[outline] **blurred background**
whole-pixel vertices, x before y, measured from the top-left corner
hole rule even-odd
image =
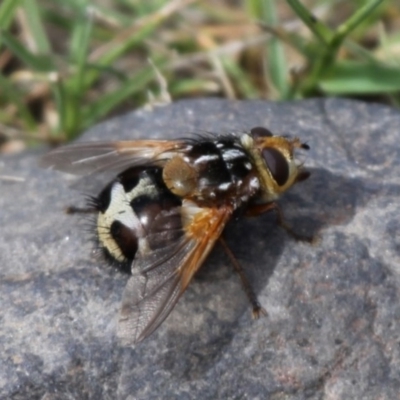
[[[14,153],[41,143],[56,145],[72,140],[89,127],[105,119],[143,106],[154,107],[182,98],[205,97],[210,96],[231,99],[263,99],[280,101],[301,99],[318,96],[342,96],[400,106],[400,0],[390,0],[126,0],[0,0],[0,153]]]

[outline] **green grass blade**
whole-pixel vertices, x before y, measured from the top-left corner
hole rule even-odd
[[[400,67],[396,68],[383,65],[373,64],[366,64],[354,61],[343,61],[334,66],[330,72],[329,77],[325,77],[319,82],[319,86],[325,93],[333,95],[365,95],[383,93],[395,93],[400,91]]]
[[[186,0],[179,2],[168,2],[164,0],[159,0],[159,3],[153,4],[151,8],[155,7],[156,11],[145,18],[140,20],[140,24],[134,24],[123,31],[119,33],[118,37],[113,39],[103,46],[102,52],[103,54],[91,56],[89,62],[104,66],[110,65],[118,58],[130,50],[136,47],[142,46],[147,38],[168,18],[170,17],[179,10],[186,4],[190,4],[194,0]],[[91,73],[86,75],[85,84],[88,88],[96,80],[98,76],[96,72],[92,71]]]
[[[336,46],[340,45],[346,36],[369,16],[377,6],[378,6],[385,0],[370,0],[363,6],[356,10],[354,14],[350,17],[349,17],[347,21],[343,23],[338,27],[334,36],[333,41]]]
[[[252,83],[250,75],[245,73],[242,69],[238,63],[227,57],[221,57],[220,59],[222,63],[224,68],[231,78],[235,86],[240,93],[241,97],[252,99],[260,97],[259,92],[256,87]]]
[[[283,46],[280,40],[273,35],[267,44],[268,51],[267,54],[267,58],[265,61],[270,77],[270,79],[275,89],[279,94],[279,99],[286,99],[289,91],[288,78],[288,69],[285,57]],[[268,25],[277,26],[279,25],[279,20],[277,14],[276,5],[274,0],[264,0],[262,3],[263,19]]]
[[[115,45],[110,47],[109,51],[100,58],[98,62],[102,65],[107,65],[113,62],[117,58],[123,54],[128,50],[138,45],[142,44],[145,39],[154,31],[157,25],[156,23],[151,23],[144,26],[139,29],[126,37],[124,40],[120,40],[119,43],[115,43]]]
[[[36,46],[36,54],[48,54],[52,51],[43,25],[39,8],[36,0],[23,0],[21,4],[26,13],[27,19],[27,23],[30,29],[30,33],[33,37],[34,42]]]
[[[52,85],[52,89],[57,106],[57,109],[59,113],[59,123],[57,135],[64,135],[68,139],[73,139],[80,133],[81,127],[81,113],[77,114],[82,106],[79,100],[71,90],[68,90],[67,85],[63,80],[59,79]]]
[[[68,83],[68,89],[72,90],[77,98],[82,98],[85,91],[84,81],[87,70],[87,57],[92,31],[92,19],[82,14],[77,20],[74,26],[72,36],[70,48],[70,58],[75,67],[75,72]],[[80,110],[79,101],[76,105]],[[76,114],[79,114],[78,109]]]
[[[277,26],[272,26],[267,24],[263,24],[262,27],[265,31],[270,33],[281,41],[294,49],[301,54],[306,58],[311,60],[315,58],[316,53],[315,46],[310,45],[309,41],[296,33],[288,31],[281,27]]]
[[[14,17],[14,15],[15,11],[20,4],[20,0],[3,0],[3,1],[0,5],[0,31],[8,29]],[[0,39],[1,37],[1,32],[0,34]]]
[[[308,27],[318,39],[326,45],[330,42],[333,36],[333,32],[325,25],[321,22],[314,16],[304,7],[300,1],[296,0],[286,0],[290,6],[298,16]]]
[[[130,79],[123,83],[123,85],[113,92],[103,95],[100,99],[85,107],[84,112],[83,127],[86,128],[88,127],[111,111],[115,107],[123,101],[140,92],[154,79],[154,69],[151,65],[138,72]],[[163,66],[159,62],[155,62],[155,63],[159,69]]]
[[[2,37],[3,43],[8,47],[11,52],[25,64],[29,67],[36,72],[47,72],[51,71],[52,62],[50,56],[40,55],[36,55],[31,52],[16,39],[13,35],[8,32],[2,31]]]
[[[59,110],[63,115],[61,127],[68,139],[72,139],[78,134],[81,129],[82,111],[82,102],[86,91],[85,82],[85,77],[88,70],[87,65],[87,55],[90,43],[92,28],[92,20],[84,14],[87,6],[83,5],[80,14],[77,18],[73,27],[72,37],[70,45],[70,59],[72,63],[74,74],[68,80],[61,82],[56,89],[58,98]]]
[[[93,64],[97,64],[100,66],[109,66],[117,59],[129,50],[137,46],[142,45],[144,40],[153,32],[157,25],[158,24],[149,24],[137,30],[138,31],[118,42],[114,41],[109,42],[108,45],[109,49],[96,60],[89,60]],[[87,88],[89,88],[99,76],[96,70],[93,69],[85,75],[84,86]]]

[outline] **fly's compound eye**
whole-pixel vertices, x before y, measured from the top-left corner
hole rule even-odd
[[[283,154],[279,151],[273,148],[266,148],[262,151],[262,155],[273,178],[279,186],[283,186],[287,181],[289,177],[289,166],[287,161]]]
[[[253,138],[264,137],[272,137],[273,135],[267,128],[263,127],[255,127],[251,129],[250,132]]]

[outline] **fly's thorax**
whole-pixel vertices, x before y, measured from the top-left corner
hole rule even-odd
[[[167,189],[162,179],[162,168],[132,168],[120,174],[117,179],[105,188],[98,197],[97,237],[100,246],[108,256],[121,263],[132,262],[137,254],[146,254],[155,249],[164,245],[178,234],[182,224],[178,210],[181,204],[181,200]]]
[[[164,167],[163,178],[168,188],[176,195],[191,199],[200,205],[213,206],[219,206],[225,204],[231,204],[236,208],[251,198],[260,188],[256,167],[252,163],[247,151],[243,147],[236,136],[228,136],[212,140],[200,140],[196,142],[187,150],[168,161]]]
[[[244,148],[248,151],[257,170],[260,181],[261,187],[259,199],[266,202],[274,201],[284,192],[290,188],[294,183],[308,178],[309,173],[303,169],[294,156],[294,152],[296,148],[308,149],[307,145],[300,142],[299,138],[290,138],[282,136],[274,136],[268,129],[257,127],[242,135],[240,140]]]

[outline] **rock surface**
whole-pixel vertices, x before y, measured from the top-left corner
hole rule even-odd
[[[213,99],[180,102],[150,111],[141,110],[103,123],[85,134],[81,140],[151,138],[172,138],[203,131],[220,133],[265,125],[277,134],[295,134],[312,146],[304,162],[312,172],[311,178],[295,187],[280,200],[287,221],[299,232],[318,235],[319,241],[314,247],[294,241],[276,225],[273,215],[232,222],[227,231],[227,240],[250,277],[268,316],[257,321],[251,321],[249,304],[240,286],[240,282],[222,251],[217,247],[169,317],[155,334],[134,348],[121,348],[115,336],[119,304],[127,277],[95,258],[79,218],[65,215],[62,210],[67,205],[83,203],[81,195],[69,188],[71,176],[38,168],[39,151],[0,158],[0,399],[7,399],[299,399],[396,399],[400,392],[400,113],[387,107],[345,100],[321,99],[290,103],[236,102]],[[23,182],[12,182],[1,179],[1,174],[25,178]]]

